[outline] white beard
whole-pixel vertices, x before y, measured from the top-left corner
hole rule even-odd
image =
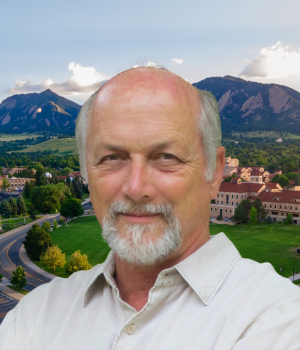
[[[170,204],[157,205],[151,204],[133,204],[129,202],[121,201],[116,201],[111,205],[108,216],[103,219],[102,235],[110,247],[119,257],[122,260],[139,265],[153,265],[166,257],[181,246],[182,242],[181,233],[181,227],[178,218],[176,218]],[[137,212],[157,214],[162,214],[166,220],[166,227],[162,236],[153,240],[149,237],[149,233],[155,233],[162,226],[158,224],[127,224],[125,227],[125,236],[121,237],[116,226],[117,222],[117,215],[121,213],[127,214],[133,212]],[[147,233],[146,238],[143,234]]]

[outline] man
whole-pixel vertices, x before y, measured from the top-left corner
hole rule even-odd
[[[76,133],[82,172],[89,184],[90,194],[96,216],[103,229],[103,235],[112,249],[105,263],[90,270],[76,273],[67,280],[58,278],[30,293],[7,316],[0,329],[1,349],[39,350],[44,349],[144,349],[213,349],[217,350],[300,349],[298,322],[300,314],[300,289],[277,274],[270,264],[261,264],[241,258],[237,250],[222,232],[211,239],[209,232],[210,202],[217,194],[222,178],[224,162],[224,148],[220,146],[221,136],[217,102],[210,93],[201,92],[174,74],[157,68],[135,68],[122,73],[110,80],[85,104],[77,120]]]

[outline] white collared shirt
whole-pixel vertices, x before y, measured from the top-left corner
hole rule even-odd
[[[251,260],[241,258],[237,250],[224,234],[220,233],[179,264],[161,272],[149,294],[148,302],[139,313],[121,299],[113,278],[115,266],[111,252],[104,264],[98,265],[91,270],[77,272],[68,279],[55,278],[51,283],[39,287],[22,299],[16,308],[7,314],[0,328],[0,350],[106,350],[110,349],[119,350],[135,349],[140,350],[206,350],[210,349],[219,350],[293,350],[300,349],[300,288],[278,275],[269,263],[259,264]]]

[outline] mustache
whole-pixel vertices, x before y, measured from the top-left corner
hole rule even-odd
[[[135,203],[127,201],[124,201],[118,200],[111,204],[109,211],[109,215],[113,218],[117,218],[115,217],[119,214],[127,214],[135,212],[140,213],[158,214],[162,214],[167,220],[169,220],[174,217],[173,209],[171,204],[168,203],[164,204]]]

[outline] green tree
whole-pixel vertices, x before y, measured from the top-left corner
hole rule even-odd
[[[76,198],[76,194],[73,183],[71,181],[69,185],[70,191],[72,196]]]
[[[36,182],[36,186],[42,186],[46,184],[45,170],[42,165],[38,165],[35,175]]]
[[[57,228],[57,222],[55,218],[53,221],[53,230],[56,230]]]
[[[67,175],[66,178],[66,183],[69,187],[71,182],[69,175]]]
[[[42,226],[42,227],[46,232],[50,233],[51,229],[51,225],[50,222],[46,221],[45,221]]]
[[[11,285],[16,287],[16,288],[20,290],[21,289],[25,286],[27,282],[25,277],[25,273],[22,267],[20,266],[16,268],[16,271],[12,272],[12,277],[10,281]]]
[[[296,174],[295,178],[294,182],[295,180],[295,186],[300,186],[300,179],[299,174]]]
[[[247,222],[248,220],[248,215],[251,209],[252,205],[250,200],[249,199],[245,199],[241,201],[235,210],[232,220],[238,222]]]
[[[289,181],[288,177],[284,176],[286,175],[280,175],[278,174],[274,176],[271,181],[273,183],[279,183],[281,187],[284,187],[289,185]]]
[[[284,224],[287,225],[292,225],[293,223],[293,217],[291,213],[288,213],[286,217],[286,219],[284,219]]]
[[[258,216],[256,208],[253,205],[250,212],[250,221],[248,221],[252,224],[258,223],[257,222],[257,216]]]
[[[0,205],[0,214],[5,216],[8,217],[11,215],[12,211],[10,204],[7,200],[4,200]]]
[[[23,191],[24,196],[29,199],[30,197],[31,192],[34,187],[35,187],[35,183],[37,182],[33,181],[27,181],[25,184]]]
[[[87,270],[91,269],[92,266],[89,264],[88,259],[86,254],[81,254],[81,252],[80,250],[76,250],[71,256],[65,267],[66,273],[70,275],[75,272],[82,270]]]
[[[65,253],[62,253],[61,249],[58,248],[58,246],[52,246],[48,248],[46,252],[41,254],[40,259],[40,260],[43,265],[53,269],[54,273],[57,267],[59,267],[63,268],[66,264]]]
[[[17,215],[18,207],[16,202],[15,199],[14,199],[10,196],[8,201],[11,207],[11,214],[13,215]]]
[[[262,202],[259,198],[256,198],[253,203],[253,207],[257,210],[257,218],[261,220],[265,220],[267,216],[267,211],[264,206]]]
[[[30,198],[35,208],[45,213],[56,213],[59,209],[61,204],[65,199],[67,197],[71,196],[70,190],[65,183],[59,183],[57,184],[50,184],[43,186],[36,187],[32,190]]]
[[[23,195],[19,195],[19,196],[17,200],[17,204],[18,210],[19,215],[26,216],[27,214],[27,208],[24,200],[22,196]]]
[[[3,276],[0,272],[0,284],[2,282]]]
[[[9,189],[10,185],[9,181],[5,178],[3,178],[3,182],[1,186],[1,189],[2,187],[3,191],[6,191],[8,187]]]
[[[81,189],[77,181],[74,181],[73,184],[75,192],[76,198],[78,199],[82,199],[82,194]]]
[[[39,260],[41,254],[45,252],[47,252],[46,251],[48,247],[53,245],[50,234],[47,232],[37,224],[34,224],[28,231],[26,236],[25,237],[25,241],[23,241],[24,246],[27,253],[29,255],[35,260]]]
[[[270,215],[269,215],[266,220],[267,223],[269,224],[273,223],[273,221]]]
[[[73,198],[68,198],[63,202],[60,210],[60,214],[64,217],[68,219],[73,219],[71,218],[77,217],[83,215],[84,211],[81,204],[80,200]]]

